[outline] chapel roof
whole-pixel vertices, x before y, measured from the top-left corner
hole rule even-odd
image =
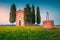
[[[21,9],[20,9],[16,12],[20,13],[21,12],[25,12]]]

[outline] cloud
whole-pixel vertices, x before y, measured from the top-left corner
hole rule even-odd
[[[4,6],[0,6],[0,24],[9,24],[9,13],[8,9]]]

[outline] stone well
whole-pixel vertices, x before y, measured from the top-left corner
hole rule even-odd
[[[43,28],[47,28],[50,29],[54,28],[54,21],[52,20],[44,20],[43,23]]]

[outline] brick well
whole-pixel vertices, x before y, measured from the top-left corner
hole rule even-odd
[[[44,20],[43,23],[43,28],[50,28],[48,29],[54,28],[54,21],[52,20]]]

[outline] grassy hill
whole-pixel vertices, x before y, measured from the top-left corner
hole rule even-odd
[[[0,40],[60,40],[60,28],[48,29],[44,29],[40,26],[24,26],[26,27],[20,26],[22,27],[14,26],[0,26]]]

